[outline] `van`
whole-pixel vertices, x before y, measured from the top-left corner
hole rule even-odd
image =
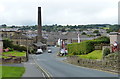
[[[36,55],[37,54],[42,54],[43,53],[42,49],[37,49]]]

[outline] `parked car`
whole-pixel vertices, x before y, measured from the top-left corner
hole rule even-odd
[[[42,49],[37,49],[36,55],[37,54],[42,54],[43,53]]]
[[[51,49],[48,49],[48,53],[52,53]]]

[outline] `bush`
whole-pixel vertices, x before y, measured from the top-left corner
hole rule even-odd
[[[7,48],[10,50],[8,51],[13,51],[15,49],[11,48]]]
[[[13,45],[12,48],[15,50],[22,52],[23,51],[27,51],[27,48],[26,47],[17,45]]]
[[[3,45],[4,49],[8,48],[10,52],[11,51],[16,50],[22,52],[23,51],[27,51],[27,48],[23,46],[17,45],[12,44],[12,41],[8,39],[4,39],[3,41]]]
[[[120,53],[119,55],[120,52],[116,52],[114,53],[108,54],[105,58],[109,60],[118,60],[120,57]]]
[[[99,40],[104,41],[103,43],[109,44],[110,42],[110,38],[105,36],[101,36],[101,37],[95,39],[95,40]]]
[[[87,35],[84,31],[82,34],[83,35]]]
[[[106,55],[110,54],[110,49],[109,48],[105,48],[103,51],[103,57],[108,56]]]
[[[27,48],[23,46],[20,46],[20,51],[19,49],[20,52],[25,51],[27,51]]]
[[[3,42],[3,46],[6,50],[6,48],[11,48],[13,44],[12,45],[12,41],[8,39],[4,39]]]
[[[33,54],[37,52],[33,49],[33,51],[32,49],[30,53],[34,53]]]
[[[93,32],[93,33],[97,33],[98,35],[99,31],[100,30],[96,30],[94,31]]]

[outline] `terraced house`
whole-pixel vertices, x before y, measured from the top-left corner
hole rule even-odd
[[[15,33],[17,32],[17,29],[11,28],[7,29],[9,28],[2,28],[1,27],[0,32],[2,38],[7,38],[11,39],[12,36],[16,34]]]
[[[21,33],[17,33],[13,36],[12,37],[13,44],[17,45],[26,46],[24,47],[28,46],[32,46],[33,42],[33,39],[26,36]]]
[[[3,45],[3,43],[1,35],[0,36],[0,53],[2,53]]]

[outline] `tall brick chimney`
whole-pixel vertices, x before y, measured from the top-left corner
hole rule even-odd
[[[38,7],[38,35],[37,42],[41,42],[42,38],[42,25],[41,12],[41,7]]]

